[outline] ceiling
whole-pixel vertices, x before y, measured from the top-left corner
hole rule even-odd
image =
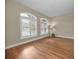
[[[57,16],[69,13],[73,13],[74,11],[74,0],[17,0],[18,2],[23,4],[41,13],[45,15],[50,17]]]

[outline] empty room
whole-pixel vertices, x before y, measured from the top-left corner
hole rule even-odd
[[[6,0],[5,3],[5,17],[6,31],[5,29],[6,35],[5,33],[6,37],[5,42],[6,42],[5,47],[5,58],[8,59],[74,59],[74,0]]]

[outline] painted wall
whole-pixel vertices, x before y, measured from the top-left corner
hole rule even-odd
[[[51,18],[48,17],[39,12],[35,11],[31,9],[26,6],[22,5],[18,3],[14,0],[6,0],[5,4],[6,2],[5,7],[6,5],[6,47],[8,47],[8,46],[20,43],[31,40],[37,38],[44,37],[48,35],[49,34],[45,35],[42,35],[41,37],[40,33],[40,29],[39,25],[40,27],[39,21],[40,23],[39,19],[42,17],[44,17],[48,19],[50,24],[57,23],[55,27],[56,31],[55,30],[55,34],[58,36],[73,37],[74,35],[73,36],[74,32],[74,18],[73,14],[69,14],[61,16],[59,16]],[[22,13],[23,12],[28,12],[34,14],[36,17],[37,15],[37,23],[38,21],[37,28],[38,32],[37,37],[30,38],[24,39],[20,39],[20,13]]]
[[[67,14],[65,15],[54,17],[49,21],[51,25],[52,24],[57,24],[54,26],[55,28],[54,32],[56,35],[57,36],[68,38],[74,38],[74,14]]]
[[[6,4],[6,47],[12,45],[16,44],[30,40],[38,37],[39,38],[40,36],[41,38],[40,33],[39,27],[40,29],[39,24],[39,19],[42,17],[44,17],[48,19],[48,17],[38,12],[31,9],[26,6],[22,5],[18,3],[14,0],[6,0],[5,4],[6,2],[5,6]],[[37,15],[37,23],[38,21],[37,28],[38,32],[37,37],[24,39],[20,39],[20,13],[22,13],[23,12],[28,12],[34,14],[36,17]],[[45,36],[45,35],[44,34],[44,36]]]

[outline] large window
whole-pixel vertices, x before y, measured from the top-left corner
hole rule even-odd
[[[21,26],[21,38],[25,38],[32,37],[37,35],[37,17],[36,17],[33,15],[29,13],[22,13],[20,14]]]
[[[40,32],[41,30],[40,34],[42,35],[43,34],[47,34],[48,32],[48,23],[47,19],[43,18],[41,18],[40,21]]]

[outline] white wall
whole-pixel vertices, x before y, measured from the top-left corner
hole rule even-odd
[[[48,35],[41,36],[40,33],[40,28],[39,30],[40,26],[39,28],[40,23],[39,25],[40,21],[39,21],[41,17],[43,17],[48,18],[48,17],[38,12],[33,10],[34,9],[30,9],[29,7],[23,5],[16,2],[16,0],[6,0],[5,4],[6,2],[6,47],[10,46],[10,45],[14,46],[12,45],[18,44],[24,42],[26,42],[30,40],[38,38],[47,36]],[[37,17],[37,23],[38,21],[37,27],[38,25],[37,30],[38,28],[38,33],[36,37],[30,38],[21,39],[20,36],[21,38],[20,27],[20,13],[23,13],[21,12],[26,12],[31,13]]]
[[[51,24],[56,23],[55,28],[56,32],[55,30],[56,37],[57,36],[68,38],[74,38],[74,14],[65,14],[67,15],[58,16],[53,18],[49,21],[50,23]]]

